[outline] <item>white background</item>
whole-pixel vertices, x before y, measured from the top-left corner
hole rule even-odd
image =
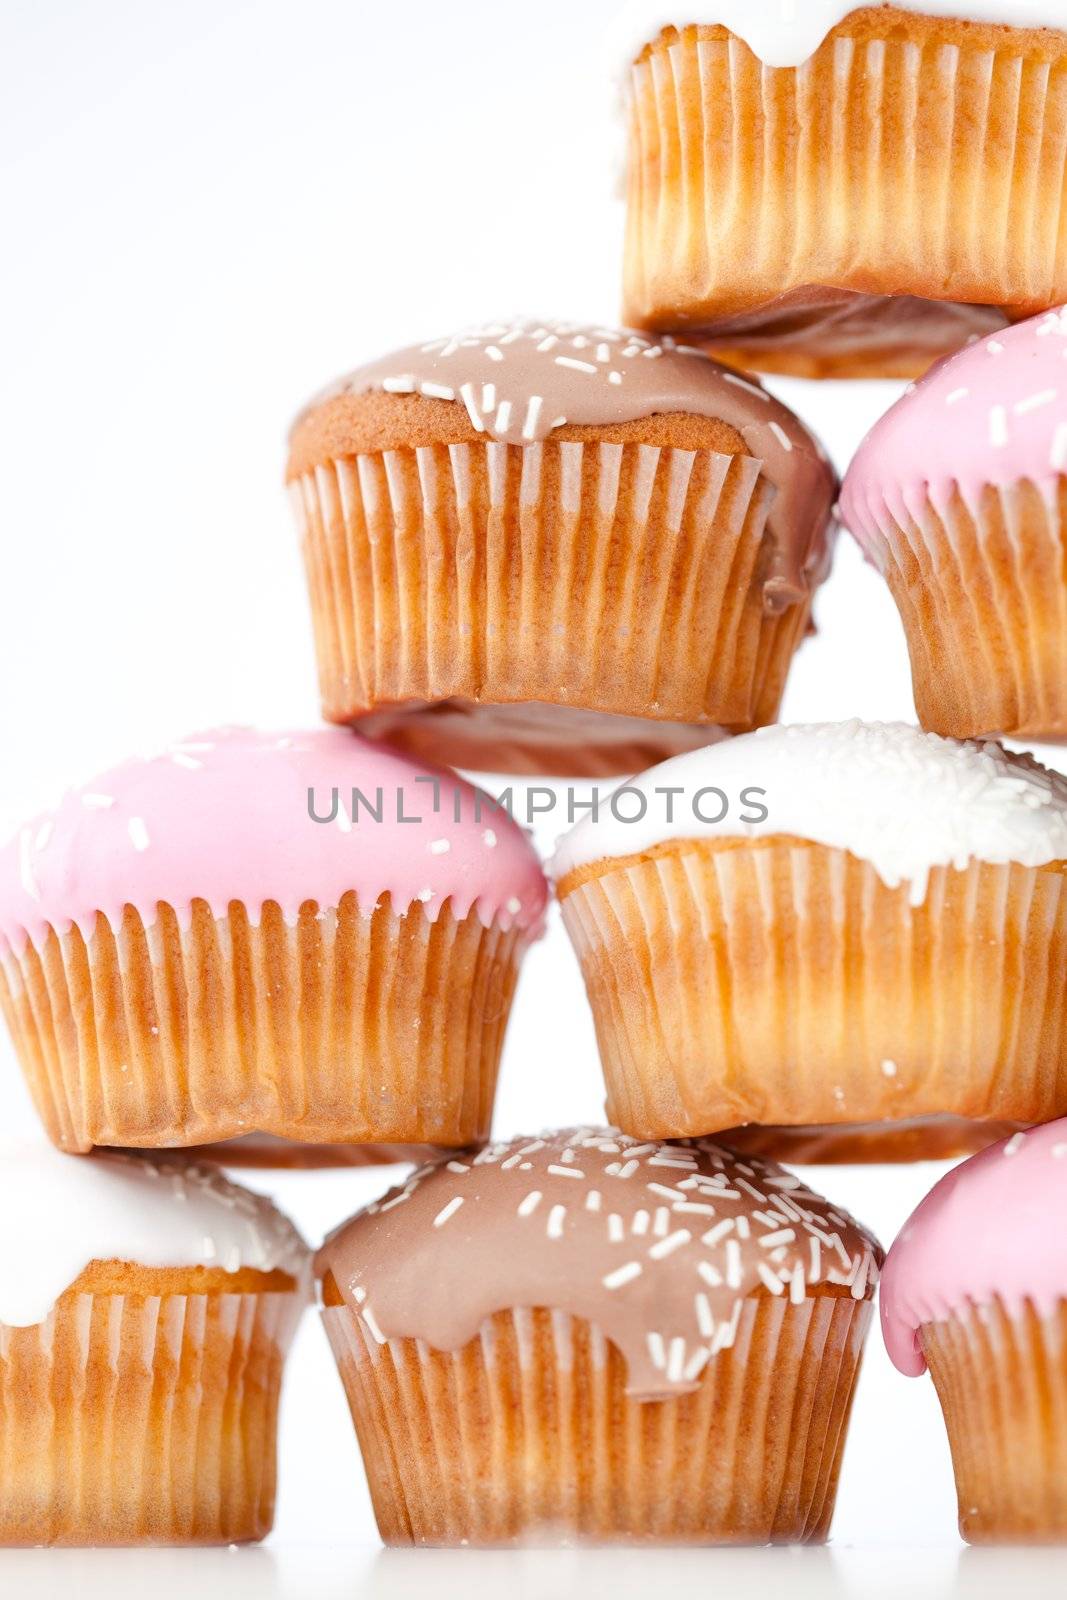
[[[512,311],[612,320],[618,316],[621,209],[612,197],[615,136],[601,37],[615,0],[462,0],[372,4],[343,0],[0,0],[1,436],[5,458],[0,587],[0,836],[72,781],[185,733],[231,720],[289,727],[318,719],[303,576],[281,486],[286,425],[301,401],[338,372],[390,347]],[[1051,1593],[1067,1557],[964,1551],[956,1536],[952,1472],[933,1387],[895,1375],[875,1333],[856,1409],[831,1550],[806,1552],[487,1555],[380,1552],[349,1421],[323,1334],[309,1316],[292,1362],[285,1403],[277,1532],[261,1551],[0,1554],[0,1590],[7,1592],[167,1593],[449,1595],[489,1582],[526,1596],[577,1591],[637,1594],[665,1581],[835,1595]],[[592,1030],[572,955],[557,921],[528,961],[509,1038],[496,1127],[507,1133],[603,1116]],[[913,715],[902,634],[884,587],[843,539],[834,578],[819,603],[820,636],[802,649],[785,712],[791,720]],[[891,385],[780,385],[779,392],[818,428],[840,464],[896,392]],[[819,1171],[812,1178],[890,1240],[938,1168]],[[381,1176],[321,1174],[280,1178],[272,1188],[313,1241],[383,1184]],[[6,1040],[0,1042],[0,1129],[34,1127]]]

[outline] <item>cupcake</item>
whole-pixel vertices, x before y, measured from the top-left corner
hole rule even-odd
[[[0,1240],[5,1268],[0,1284],[0,1545],[212,1544],[261,1539],[273,1526],[276,1422],[283,1361],[310,1289],[310,1256],[295,1229],[268,1201],[231,1184],[213,1170],[131,1156],[64,1157],[43,1142],[0,1146]]]
[[[774,721],[792,656],[810,624],[812,592],[828,570],[833,473],[817,443],[788,410],[755,384],[712,364],[697,352],[595,327],[519,322],[404,350],[359,370],[311,404],[294,427],[288,471],[308,573],[325,717],[407,750],[470,768],[522,773],[623,774],[708,741],[718,724],[745,728]]]
[[[990,734],[1063,739],[1067,732],[1067,319],[1067,309],[1027,322],[962,352],[940,366],[892,408],[865,440],[845,478],[841,514],[868,557],[886,579],[903,620],[911,658],[917,711],[924,728],[956,737]]]
[[[345,732],[328,730],[280,736],[225,729],[124,766],[69,794],[57,812],[22,829],[0,857],[0,997],[34,1101],[53,1141],[64,1148],[188,1146],[263,1132],[309,1144],[416,1143],[459,1146],[487,1137],[503,1037],[521,955],[542,921],[548,886],[525,836],[495,803],[451,774],[422,767]]]
[[[427,1167],[334,1233],[317,1256],[326,1324],[358,1432],[381,1535],[388,1544],[451,1545],[583,1540],[710,1544],[820,1541],[829,1530],[852,1398],[882,1254],[872,1235],[782,1169],[710,1144],[641,1144],[608,1130],[581,1129],[496,1144],[471,1159]]]
[[[1067,1210],[1067,1120],[1019,1134],[969,1160],[943,1178],[914,1213],[890,1252],[882,1283],[882,1322],[890,1357],[904,1374],[917,1377],[929,1366],[945,1417],[958,1489],[961,1533],[970,1543],[1067,1541],[1067,1259],[1062,1230]]]
[[[609,1117],[634,1136],[676,1137],[760,1124],[764,1152],[774,1147],[771,1128],[822,1130],[823,1150],[833,1127],[862,1155],[864,1125],[885,1123],[911,1156],[942,1154],[971,1136],[939,1121],[1032,1123],[1067,1111],[1067,781],[994,745],[955,743],[905,726],[850,723],[768,729],[677,758],[635,780],[561,840],[553,864],[564,920],[584,971],[607,1081]]]
[[[619,25],[612,51],[628,79],[629,164],[624,316],[634,327],[677,334],[707,344],[720,358],[739,365],[815,377],[912,377],[972,338],[1067,299],[1067,237],[1059,225],[1067,184],[1062,102],[1067,73],[1063,7],[1052,0],[908,0],[865,6],[838,0],[700,0],[674,11],[661,0],[632,0]]]

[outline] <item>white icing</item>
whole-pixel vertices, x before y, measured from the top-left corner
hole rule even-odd
[[[265,1198],[231,1184],[219,1171],[179,1161],[118,1154],[64,1155],[43,1141],[4,1142],[0,1147],[0,1325],[31,1326],[44,1321],[56,1301],[94,1260],[115,1260],[146,1267],[281,1270],[294,1276],[304,1299],[310,1291],[310,1255],[294,1226]]]
[[[656,39],[664,27],[721,24],[744,41],[761,61],[771,67],[797,67],[813,56],[832,29],[863,4],[854,0],[691,0],[682,8],[659,0],[630,0],[611,27],[611,54],[626,69],[648,43]],[[1027,28],[1045,27],[1060,30],[1066,22],[1062,0],[896,0],[893,8],[932,16]]]
[[[636,854],[671,840],[790,835],[847,851],[871,864],[887,886],[909,884],[914,905],[925,901],[930,871],[937,866],[965,867],[970,860],[1037,866],[1067,857],[1067,780],[990,742],[957,742],[902,724],[850,723],[768,728],[674,758],[648,771],[623,788],[641,792],[647,807],[640,821],[618,820],[641,815],[641,800],[620,790],[615,810],[607,800],[560,840],[550,870],[557,880],[593,862]],[[719,798],[699,795],[706,789],[722,790],[730,810],[720,822],[712,820],[723,807]],[[663,791],[672,787],[683,792],[669,801]],[[766,809],[766,820],[742,821]]]

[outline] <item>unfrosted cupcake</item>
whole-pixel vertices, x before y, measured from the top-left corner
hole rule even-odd
[[[447,772],[425,768],[345,732],[328,730],[280,736],[225,729],[190,741],[152,760],[132,762],[69,794],[57,812],[24,828],[0,856],[0,997],[34,1100],[52,1139],[66,1149],[198,1145],[260,1131],[307,1143],[474,1143],[487,1136],[503,1037],[521,955],[541,923],[548,886],[522,831],[487,797]]]
[[[223,1543],[260,1539],[271,1530],[274,1511],[277,1413],[283,1361],[310,1290],[310,1256],[295,1229],[269,1202],[227,1182],[215,1171],[130,1156],[64,1157],[43,1142],[0,1147],[0,1545],[101,1545]]]
[[[775,719],[790,662],[809,624],[813,591],[828,570],[833,474],[818,444],[793,415],[758,386],[687,350],[599,327],[519,322],[406,349],[357,371],[311,404],[293,429],[288,474],[303,539],[325,716],[407,749],[466,767],[528,773],[621,774],[706,741],[717,724],[750,728]]]
[[[1042,1121],[1067,1109],[1067,781],[992,744],[958,744],[907,726],[852,723],[766,729],[668,762],[637,779],[561,840],[553,864],[564,920],[583,967],[608,1085],[608,1115],[630,1134],[673,1137],[757,1124],[770,1128],[843,1127],[858,1152],[857,1129],[880,1123],[913,1154],[946,1154],[945,1128],[915,1120],[949,1117],[980,1123]]]
[[[612,48],[620,70],[628,70],[629,195],[624,315],[633,326],[694,338],[740,366],[812,376],[914,376],[973,337],[1067,299],[1067,240],[1059,221],[1067,191],[1067,152],[1062,135],[1067,53],[1063,8],[1052,0],[904,0],[861,7],[850,0],[693,0],[679,9],[659,0],[633,0],[624,12]]]
[[[942,364],[883,417],[862,445],[845,480],[840,512],[870,560],[886,578],[905,624],[919,720],[933,731],[959,737],[996,733],[1015,736],[1067,738],[1067,312],[1059,310],[987,339]]]
[[[961,1534],[972,1543],[1067,1541],[1067,1255],[1062,1238],[1067,1211],[1067,1120],[1019,1134],[971,1159],[942,1180],[915,1212],[888,1255],[882,1289],[882,1320],[889,1353],[901,1372],[918,1377],[929,1365],[946,1420],[957,1483]]]
[[[424,1169],[333,1234],[318,1255],[326,1323],[357,1428],[382,1537],[389,1544],[453,1545],[575,1540],[715,1544],[819,1541],[829,1532],[851,1403],[882,1254],[871,1234],[777,1166],[742,1159],[712,1144],[641,1144],[608,1130],[579,1129],[496,1144],[476,1156]]]

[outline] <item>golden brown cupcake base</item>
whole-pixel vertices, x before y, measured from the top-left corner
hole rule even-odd
[[[948,1116],[935,1116],[892,1122],[834,1126],[794,1127],[748,1125],[723,1131],[720,1141],[735,1151],[792,1164],[890,1164],[960,1158],[975,1153],[1023,1129],[1025,1124],[1014,1122],[983,1122]]]
[[[841,851],[780,835],[759,840],[685,841],[575,871],[558,885],[564,920],[582,964],[608,1087],[608,1116],[625,1132],[644,1138],[707,1134],[745,1124],[800,1126],[890,1122],[949,1115],[979,1122],[1043,1122],[1067,1113],[1067,873],[1062,862],[1035,869],[972,862],[964,871],[935,867],[923,905],[911,906],[908,885],[890,890],[869,864]]]
[[[478,771],[491,770],[510,775],[542,776],[553,773],[583,778],[625,776],[657,764],[669,757],[703,747],[725,732],[713,724],[682,724],[544,704],[497,705],[450,699],[440,703],[379,708],[354,722],[355,729],[366,737],[386,742],[413,758]]]
[[[46,1321],[30,1328],[0,1327],[0,1545],[222,1544],[261,1539],[273,1526],[277,1413],[284,1355],[296,1313],[293,1281],[282,1274],[152,1271],[101,1263],[59,1301]]]
[[[984,490],[980,506],[970,510],[957,491],[941,514],[927,501],[906,524],[885,526],[875,553],[902,617],[910,654],[918,719],[925,729],[956,738],[993,735],[1059,741],[1067,740],[1067,480],[1061,476],[1057,495],[1049,500],[1033,483]]]
[[[1044,1316],[1031,1304],[1014,1314],[999,1301],[921,1328],[921,1342],[945,1415],[959,1497],[961,1535],[971,1543],[1067,1543],[1067,1304]]]
[[[766,602],[778,548],[767,524],[775,492],[733,428],[712,419],[672,415],[600,428],[560,427],[543,443],[523,447],[484,442],[454,404],[393,396],[344,396],[319,408],[294,432],[292,489],[309,582],[324,716],[399,743],[405,750],[473,769],[583,776],[621,775],[707,741],[716,724],[748,729],[776,718],[790,663],[811,622],[811,594],[778,609]],[[383,448],[321,461],[321,452],[336,439],[351,439],[356,426]]]
[[[265,905],[258,928],[238,903],[218,922],[204,901],[196,901],[188,930],[166,904],[150,929],[131,906],[116,930],[101,916],[88,945],[76,927],[0,964],[0,998],[27,1081],[50,1138],[64,1150],[85,1151],[94,1145],[151,1148],[203,1145],[260,1130],[305,1144],[425,1143],[452,1147],[483,1142],[488,1133],[503,1037],[526,934],[483,925],[475,913],[460,922],[446,905],[434,922],[416,905],[397,916],[386,897],[365,917],[351,893],[336,912],[319,913],[309,902],[291,927],[276,903]]]
[[[499,1313],[466,1348],[449,1355],[408,1339],[378,1345],[349,1307],[339,1306],[327,1280],[325,1320],[359,1436],[381,1535],[392,1545],[501,1545],[573,1542],[696,1544],[812,1543],[826,1539],[833,1514],[842,1449],[871,1306],[845,1292],[821,1291],[800,1305],[764,1294],[746,1301],[735,1346],[712,1359],[695,1393],[667,1401],[641,1402],[627,1396],[624,1358],[587,1321],[543,1310]]]
[[[1062,105],[1067,81],[1067,40],[1058,30],[986,25],[867,7],[850,14],[800,69],[770,69],[722,26],[670,28],[646,48],[633,68],[625,316],[630,325],[705,342],[718,356],[742,365],[809,376],[913,377],[972,337],[1067,300],[1067,264],[1058,229],[1065,178]]]

